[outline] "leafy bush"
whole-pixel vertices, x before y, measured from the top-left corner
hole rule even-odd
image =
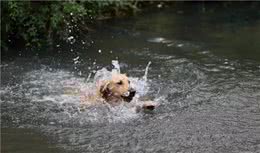
[[[113,0],[99,1],[90,1],[92,0],[84,1],[79,1],[70,0],[66,1],[5,1],[1,2],[1,12],[2,16],[1,23],[1,48],[7,48],[7,46],[12,46],[12,41],[15,45],[17,41],[21,42],[21,46],[25,46],[30,47],[34,46],[38,47],[44,44],[52,42],[53,35],[62,36],[67,25],[71,25],[72,22],[78,24],[85,24],[90,20],[94,19],[103,15],[110,16],[117,16],[123,14],[120,12],[127,13],[132,12],[136,9],[137,1],[117,1]]]

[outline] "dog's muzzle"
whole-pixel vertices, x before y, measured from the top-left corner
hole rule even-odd
[[[132,88],[128,90],[129,91],[123,94],[125,95],[122,95],[122,98],[125,100],[123,101],[130,102],[132,100],[135,95],[136,91]]]

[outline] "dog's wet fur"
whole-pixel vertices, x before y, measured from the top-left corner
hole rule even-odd
[[[115,106],[121,104],[122,102],[126,102],[128,103],[132,101],[136,93],[135,89],[131,87],[131,83],[126,75],[127,74],[112,74],[111,79],[99,81],[97,87],[96,95],[86,96],[85,95],[83,100],[82,98],[82,104],[87,105],[93,105],[97,104],[101,102],[110,104],[111,106]],[[155,106],[151,101],[147,102],[143,102],[142,108],[145,109],[152,110],[156,107]]]
[[[129,102],[132,100],[135,95],[136,91],[132,88],[130,86],[130,82],[125,74],[113,74],[111,80],[107,80],[103,81],[98,89],[100,90],[98,91],[101,97],[107,102],[111,104],[114,104],[122,101]]]

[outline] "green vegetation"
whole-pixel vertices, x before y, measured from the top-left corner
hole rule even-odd
[[[195,9],[204,13],[214,13],[219,7],[229,10],[230,14],[242,6],[249,7],[248,11],[253,10],[251,15],[259,16],[259,12],[253,11],[258,8],[259,3],[255,2],[248,3],[242,2],[232,2],[230,1],[218,3],[214,2],[195,2],[173,1],[152,1],[130,0],[87,0],[65,0],[61,1],[1,1],[1,47],[2,51],[7,52],[9,48],[28,48],[28,49],[36,47],[38,49],[45,46],[52,46],[53,40],[62,40],[69,37],[70,33],[76,34],[87,33],[91,27],[91,23],[96,19],[104,19],[112,17],[129,15],[133,14],[139,10],[146,8],[152,8],[154,11],[154,7],[161,9],[163,3],[163,7],[177,7],[176,12],[182,13],[182,9],[187,10],[187,6],[190,10]],[[241,18],[233,18],[237,20]]]
[[[73,25],[78,25],[78,27],[83,27],[87,30],[88,23],[93,19],[110,17],[124,15],[134,13],[137,9],[137,1],[117,1],[113,0],[99,1],[82,1],[69,0],[65,1],[5,1],[1,2],[1,48],[5,50],[9,47],[15,45],[30,47],[39,47],[45,44],[51,44],[54,36],[58,36],[63,37],[66,33],[66,27]]]

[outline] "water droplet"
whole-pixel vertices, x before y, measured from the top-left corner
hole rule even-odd
[[[78,56],[72,60],[74,60],[74,61],[79,59],[79,56]]]
[[[69,41],[70,41],[74,39],[74,38],[75,37],[71,36],[66,39]]]
[[[183,44],[178,44],[177,47],[183,47]]]
[[[100,48],[98,51],[100,54],[102,52]]]
[[[79,70],[78,75],[81,76],[82,74],[81,70],[80,72]]]
[[[210,52],[206,50],[204,51],[202,51],[201,54],[208,54]]]

